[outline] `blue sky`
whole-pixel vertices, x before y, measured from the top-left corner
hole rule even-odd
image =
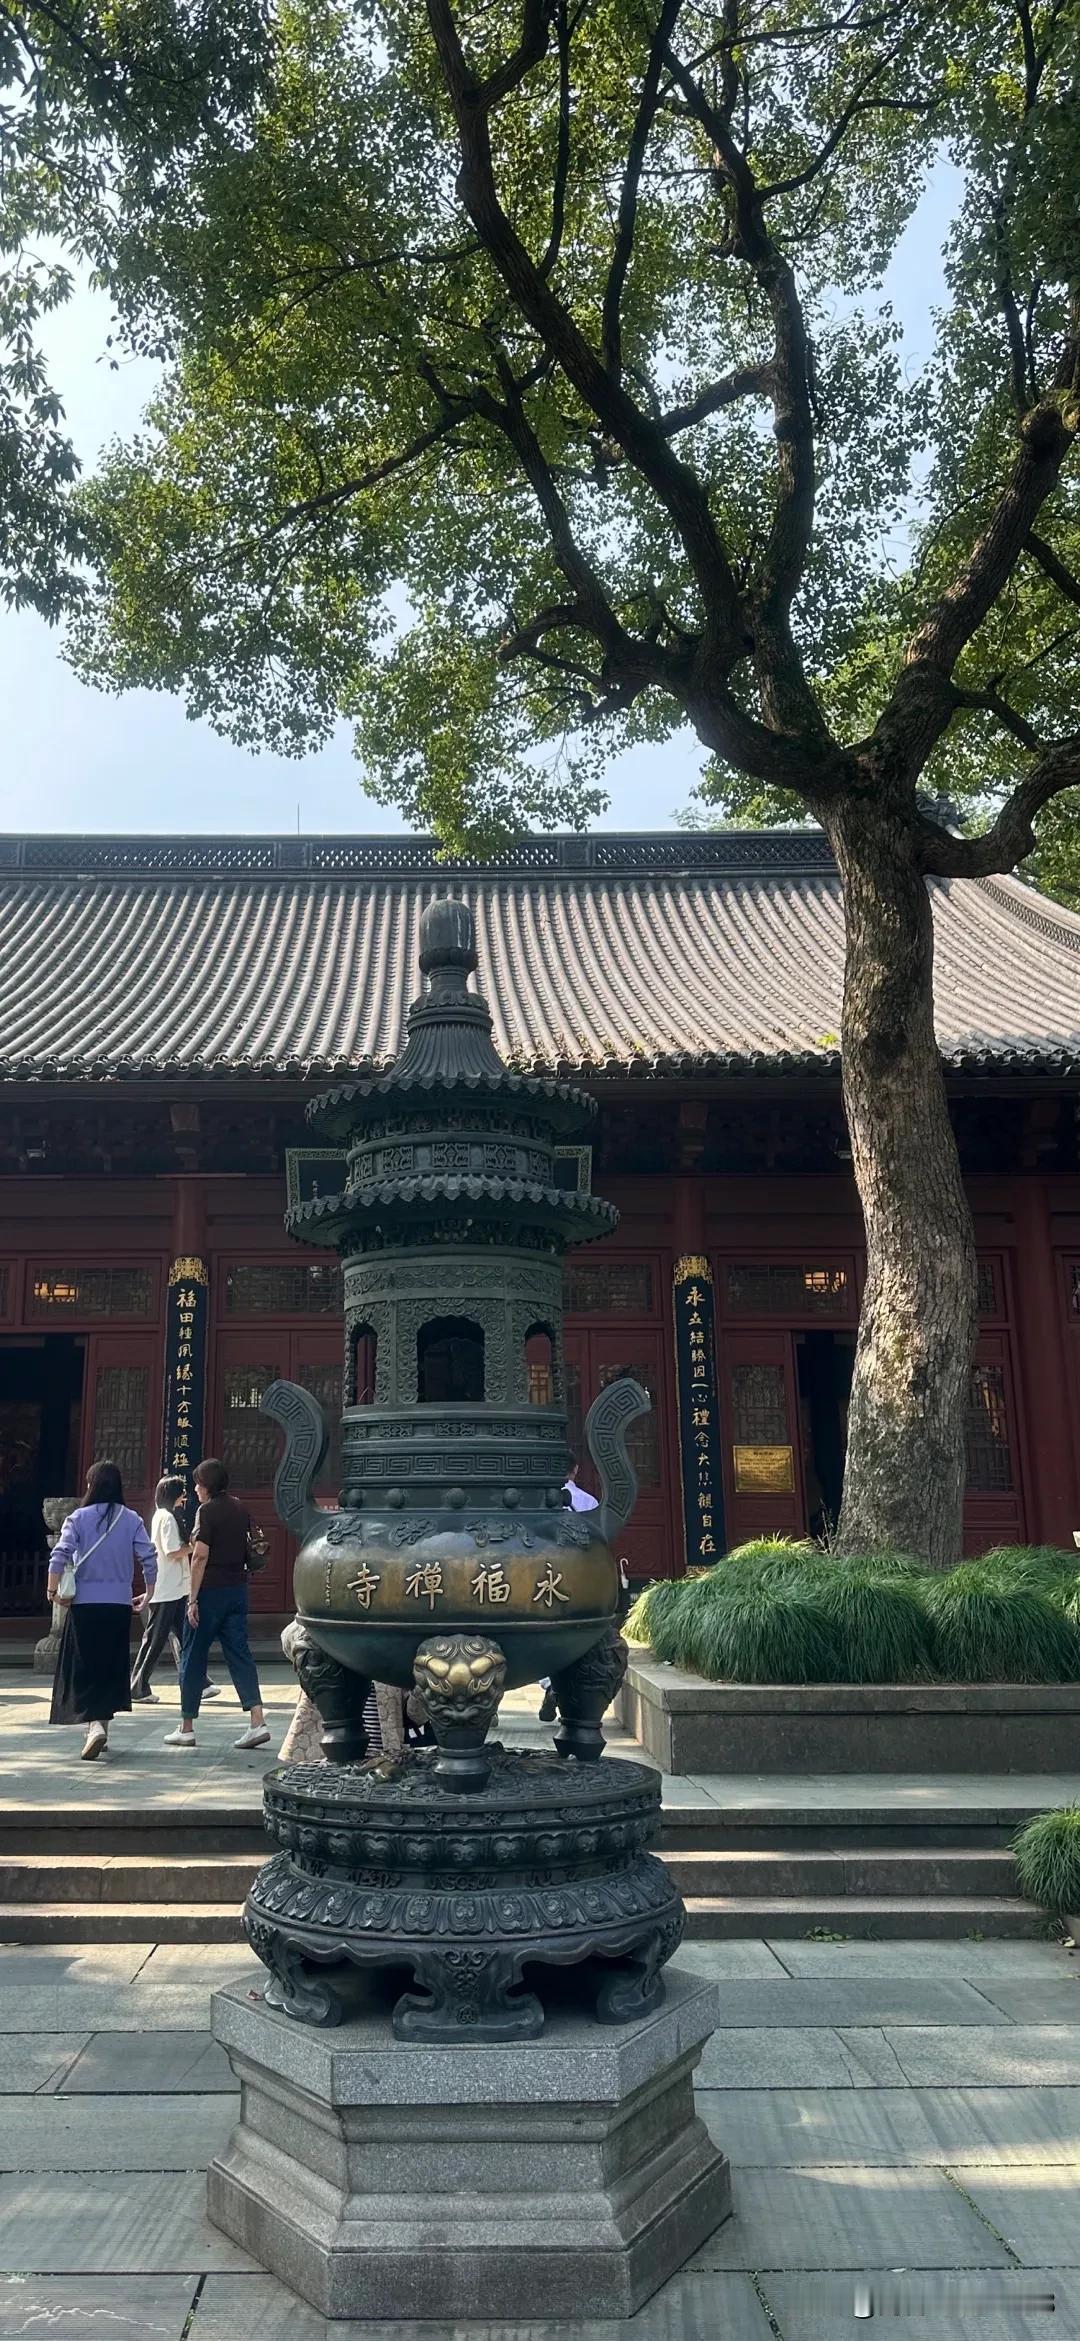
[[[60,635],[31,614],[0,612],[0,703],[8,709],[6,773],[0,826],[3,830],[249,833],[296,830],[310,832],[393,831],[405,826],[398,815],[365,797],[346,729],[323,751],[300,762],[249,753],[218,738],[207,722],[189,722],[179,701],[145,691],[110,697],[79,683],[61,662]],[[104,441],[133,428],[152,385],[152,368],[133,362],[113,372],[105,345],[110,317],[104,300],[83,291],[52,322],[49,353],[76,447],[87,469]],[[893,260],[885,289],[904,325],[906,363],[916,366],[932,347],[932,309],[944,294],[941,249],[958,190],[955,175],[944,167],[934,175]],[[631,829],[666,827],[692,790],[703,760],[697,740],[685,733],[662,747],[641,747],[613,760],[607,778],[611,802],[600,826]]]

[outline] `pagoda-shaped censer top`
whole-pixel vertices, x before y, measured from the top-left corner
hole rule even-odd
[[[599,1394],[584,1430],[603,1488],[598,1511],[574,1512],[564,1488],[570,1470],[562,1331],[562,1253],[610,1230],[617,1216],[611,1204],[556,1183],[555,1146],[588,1130],[596,1106],[587,1093],[557,1079],[514,1073],[495,1050],[489,1007],[470,982],[478,962],[470,907],[448,895],[430,902],[421,921],[420,968],[426,984],[408,1013],[406,1047],[389,1070],[374,1069],[312,1101],[308,1119],[347,1152],[344,1192],[297,1205],[286,1220],[294,1238],[338,1249],[345,1269],[345,1398],[342,1429],[342,1510],[328,1515],[309,1496],[327,1434],[315,1401],[293,1385],[275,1384],[264,1404],[289,1434],[276,1492],[281,1514],[302,1540],[294,1578],[298,1611],[314,1643],[356,1674],[412,1686],[417,1647],[434,1635],[497,1636],[509,1687],[566,1669],[608,1630],[618,1602],[618,1572],[608,1539],[628,1516],[636,1492],[624,1445],[626,1427],[649,1403],[634,1382],[618,1379]]]

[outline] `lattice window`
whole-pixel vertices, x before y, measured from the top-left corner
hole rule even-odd
[[[735,1364],[731,1372],[732,1428],[733,1442],[738,1445],[755,1446],[787,1445],[789,1438],[785,1378],[783,1366],[763,1363]]]
[[[647,1262],[594,1262],[586,1265],[568,1264],[564,1273],[564,1309],[568,1315],[623,1315],[650,1316],[654,1309],[652,1269]]]
[[[852,1296],[850,1270],[839,1264],[786,1264],[762,1262],[732,1262],[725,1269],[726,1313],[736,1317],[847,1318],[851,1313]]]
[[[1080,1319],[1080,1263],[1073,1263],[1071,1270],[1071,1291],[1070,1298],[1071,1312]]]
[[[327,1454],[318,1483],[321,1489],[335,1491],[339,1490],[342,1474],[341,1440],[342,1372],[340,1365],[327,1362],[322,1364],[302,1364],[297,1369],[295,1378],[300,1385],[314,1396],[323,1410],[330,1436]]]
[[[650,1413],[634,1422],[627,1431],[626,1439],[627,1451],[642,1491],[659,1487],[661,1480],[656,1379],[652,1364],[639,1358],[622,1363],[601,1365],[599,1372],[599,1384],[601,1388],[621,1378],[632,1378],[645,1388],[653,1402]]]
[[[976,1364],[972,1371],[966,1420],[966,1483],[968,1494],[989,1494],[1011,1491],[1014,1485],[1004,1369],[999,1363]]]
[[[29,1312],[33,1318],[153,1318],[156,1308],[156,1276],[151,1266],[66,1266],[31,1270]]]
[[[94,1391],[93,1458],[117,1463],[128,1495],[145,1487],[148,1480],[148,1425],[150,1376],[148,1367],[113,1365],[99,1367]]]
[[[254,1363],[227,1367],[223,1377],[221,1459],[225,1463],[235,1487],[253,1491],[270,1486],[276,1470],[280,1441],[275,1425],[260,1413],[262,1395],[278,1374],[274,1365]]]
[[[332,1263],[292,1264],[231,1263],[225,1273],[225,1313],[246,1316],[328,1315],[340,1312],[343,1304],[341,1267]]]
[[[977,1308],[980,1317],[996,1319],[1003,1315],[1000,1286],[999,1264],[993,1258],[978,1261],[977,1274]]]

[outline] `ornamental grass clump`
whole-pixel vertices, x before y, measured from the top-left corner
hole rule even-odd
[[[980,1557],[979,1567],[1000,1579],[1006,1585],[1033,1585],[1053,1599],[1068,1599],[1077,1588],[1078,1552],[1050,1546],[993,1547]]]
[[[717,1681],[788,1683],[837,1681],[841,1655],[834,1633],[812,1596],[794,1580],[767,1574],[739,1578],[722,1564],[706,1575],[685,1584],[682,1600],[665,1612],[658,1631],[652,1629],[655,1655]]]
[[[1020,1681],[1065,1682],[1080,1677],[1080,1636],[1061,1605],[1034,1582],[1005,1583],[1000,1568],[974,1562],[926,1579],[921,1593],[929,1622],[934,1671],[952,1682]]]
[[[1057,1913],[1080,1914],[1080,1807],[1070,1806],[1046,1812],[1027,1823],[1012,1843],[1020,1892],[1033,1902]]]
[[[909,1576],[877,1574],[872,1563],[830,1564],[816,1569],[806,1582],[807,1593],[834,1636],[841,1658],[843,1674],[834,1678],[854,1683],[911,1682],[925,1678],[934,1670],[931,1637],[920,1585]]]
[[[656,1652],[656,1634],[662,1631],[665,1616],[679,1601],[685,1592],[689,1581],[684,1579],[666,1579],[652,1582],[641,1592],[628,1613],[623,1631],[627,1640],[649,1646]]]

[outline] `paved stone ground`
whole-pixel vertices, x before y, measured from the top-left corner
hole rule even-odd
[[[334,2341],[667,2341],[848,2341],[872,2319],[902,2341],[1080,2341],[1080,1954],[1053,1942],[876,1943],[810,1940],[688,1945],[680,1962],[720,1981],[723,2020],[699,2067],[701,2114],[733,2162],[736,2215],[629,2326],[326,2326],[205,2221],[203,2171],[234,2119],[231,2071],[208,2033],[210,1993],[224,1980],[261,1974],[250,1954],[227,1945],[0,1946],[0,2341],[55,2332],[68,2341]],[[284,1670],[266,1683],[274,1741],[267,1756],[236,1754],[237,1710],[226,1694],[208,1710],[198,1756],[175,1759],[159,1746],[176,1713],[175,1685],[163,1675],[161,1705],[118,1723],[106,1765],[81,1766],[76,1735],[46,1729],[47,1687],[25,1673],[9,1676],[0,1708],[0,1752],[5,1804],[140,1805],[152,1811],[258,1804],[261,1773],[281,1741],[294,1690]],[[669,1801],[859,1804],[873,1784],[851,1779],[664,1782]],[[1076,1783],[981,1779],[922,1783],[926,1801],[1002,1807],[1076,1794]],[[510,1701],[510,1733],[531,1737],[534,1693]]]
[[[1080,2325],[1080,1957],[1059,1944],[780,1942],[689,1946],[684,1964],[720,1980],[724,2021],[700,2065],[700,2112],[733,2161],[736,2215],[629,2326],[455,2327],[463,2341],[835,2341],[864,2330],[856,2284],[872,2285],[876,2318],[903,2341],[1077,2341]],[[451,2341],[451,2327],[330,2326],[284,2291],[205,2221],[202,2169],[230,2130],[235,2104],[229,2065],[208,2034],[209,1994],[221,1981],[260,1974],[249,1953],[222,1945],[0,1948],[0,2341],[54,2331],[73,2341],[128,2334],[160,2341],[394,2341]]]

